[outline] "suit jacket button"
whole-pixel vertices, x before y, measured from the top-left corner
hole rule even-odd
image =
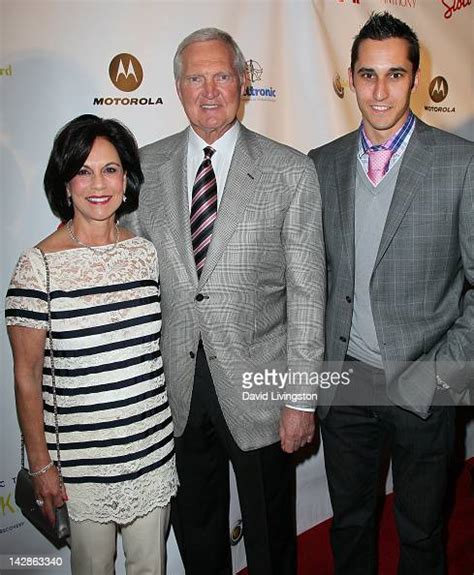
[[[190,351],[189,354],[192,360],[193,359],[195,358],[195,353],[192,351]]]
[[[346,299],[347,303],[351,303],[352,301],[351,297],[350,296],[346,296]]]
[[[342,336],[339,337],[340,341],[345,343],[347,341],[346,337]]]
[[[195,296],[195,300],[199,302],[203,300],[204,298],[203,294],[200,293]]]

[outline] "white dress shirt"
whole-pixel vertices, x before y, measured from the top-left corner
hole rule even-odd
[[[217,208],[219,208],[233,155],[240,129],[240,124],[236,121],[233,126],[228,130],[217,140],[211,146],[215,151],[211,160],[217,183]],[[210,146],[190,127],[187,152],[187,178],[188,200],[189,209],[191,209],[192,191],[198,169],[204,158],[204,147]]]

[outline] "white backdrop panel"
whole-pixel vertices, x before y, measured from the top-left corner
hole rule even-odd
[[[254,67],[253,91],[241,111],[244,122],[251,128],[305,152],[357,127],[360,117],[346,78],[352,39],[371,11],[387,9],[416,28],[422,45],[422,83],[413,103],[415,112],[428,122],[473,139],[472,95],[473,13],[472,5],[449,11],[455,0],[256,0],[182,1],[164,2],[156,0],[0,0],[0,129],[1,219],[0,252],[2,270],[1,293],[6,291],[10,275],[20,252],[51,232],[58,223],[49,210],[42,189],[42,178],[54,135],[65,122],[78,115],[87,112],[120,119],[130,127],[142,145],[182,129],[187,122],[175,93],[172,66],[173,53],[182,38],[199,27],[216,26],[231,32]],[[2,399],[0,407],[1,453],[0,482],[0,554],[61,555],[66,567],[53,573],[68,573],[68,551],[57,552],[23,520],[13,502],[14,478],[18,469],[18,430],[14,408],[10,353],[4,330],[0,330]],[[297,529],[301,532],[332,515],[320,449],[298,466]],[[112,83],[108,69],[113,56],[126,52],[136,57],[143,68],[143,83],[133,92],[123,92]],[[442,76],[447,82],[448,94],[439,104],[432,101],[428,87],[435,76]],[[172,535],[169,544],[169,575],[181,575],[183,571]],[[242,542],[234,547],[235,570],[246,564]],[[466,456],[474,456],[474,427],[467,429]],[[238,502],[234,494],[230,510],[232,524],[240,518]],[[338,97],[332,83],[338,73],[340,80]],[[129,103],[135,97],[141,104]]]

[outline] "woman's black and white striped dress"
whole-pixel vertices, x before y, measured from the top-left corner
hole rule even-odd
[[[160,348],[161,315],[156,252],[152,243],[137,237],[118,243],[116,247],[80,248],[47,254],[50,270],[53,342],[55,362],[62,468],[69,499],[68,505],[72,519],[125,523],[167,504],[177,488],[171,415],[167,399]],[[6,302],[6,324],[47,330],[47,308],[45,267],[40,251],[34,247],[22,254],[13,275]],[[51,457],[56,458],[49,347],[47,340],[45,352],[43,387],[45,433]]]

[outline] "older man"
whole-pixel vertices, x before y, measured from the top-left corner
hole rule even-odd
[[[232,573],[229,539],[229,459],[235,471],[243,519],[246,554],[251,575],[295,574],[295,525],[292,486],[295,473],[288,455],[312,439],[314,430],[314,400],[295,395],[295,401],[268,401],[256,405],[242,400],[242,378],[238,370],[253,361],[262,369],[279,360],[286,370],[316,372],[323,357],[323,327],[325,288],[325,269],[319,188],[313,162],[298,152],[246,129],[236,118],[245,86],[245,59],[231,36],[217,29],[201,29],[186,37],[177,49],[174,64],[177,92],[191,127],[143,148],[142,158],[145,181],[133,227],[154,242],[159,256],[163,319],[162,348],[170,402],[175,421],[177,462],[181,484],[174,511],[174,525],[187,575]]]

